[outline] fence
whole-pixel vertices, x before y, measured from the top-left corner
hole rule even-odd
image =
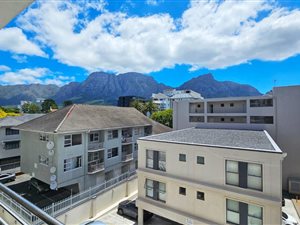
[[[52,204],[42,209],[44,211],[54,218],[69,210],[108,190],[131,178],[133,178],[136,174],[136,170],[130,171],[112,179],[104,182],[105,183],[90,188],[82,192]],[[43,223],[39,218],[4,193],[0,191],[0,201],[12,210],[23,219],[30,224],[39,225]]]

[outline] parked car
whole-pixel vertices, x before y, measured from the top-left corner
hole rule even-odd
[[[299,224],[295,218],[288,214],[284,212],[282,212],[282,225],[299,225]]]
[[[138,208],[136,206],[136,201],[134,200],[126,200],[122,202],[121,202],[118,207],[118,214],[123,216],[125,215],[132,218],[136,220],[138,219]],[[153,214],[149,212],[144,210],[144,221],[148,220],[149,219],[153,216]]]
[[[0,174],[0,182],[2,183],[6,183],[12,181],[14,181],[16,177],[15,174],[16,173],[2,173],[4,174]]]
[[[33,189],[37,190],[35,191],[40,194],[41,193],[43,193],[49,191],[50,189],[49,185],[36,179],[37,178],[31,178],[31,179],[29,183],[29,190]]]
[[[100,221],[96,220],[92,221],[94,220],[90,220],[86,221],[80,224],[81,225],[106,225],[106,224]]]

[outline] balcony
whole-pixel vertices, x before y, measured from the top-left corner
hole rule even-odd
[[[132,160],[133,160],[133,153],[128,153],[130,154],[123,153],[122,156],[122,162],[128,162]]]
[[[132,143],[133,140],[132,137],[124,137],[123,135],[122,140],[122,144],[127,144]]]
[[[102,142],[92,142],[88,143],[88,151],[97,151],[103,149],[104,149],[104,143]]]
[[[99,172],[104,171],[105,167],[104,166],[104,162],[101,162],[98,160],[94,161],[92,161],[88,163],[88,174],[93,174]]]

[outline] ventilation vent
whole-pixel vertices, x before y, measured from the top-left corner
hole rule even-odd
[[[300,193],[300,180],[295,178],[290,178],[289,181],[289,193],[294,194],[295,194],[299,195]]]

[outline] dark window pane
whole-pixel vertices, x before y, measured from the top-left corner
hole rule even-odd
[[[186,188],[180,187],[179,188],[179,194],[184,195],[186,195]]]
[[[184,154],[179,154],[179,161],[186,162],[186,155]]]
[[[204,192],[197,191],[197,199],[201,200],[205,200],[205,196]]]
[[[74,134],[76,135],[72,135],[72,145],[79,145],[82,143],[82,139],[81,136],[82,138],[81,134]]]
[[[204,164],[204,157],[200,156],[197,156],[197,164]]]

